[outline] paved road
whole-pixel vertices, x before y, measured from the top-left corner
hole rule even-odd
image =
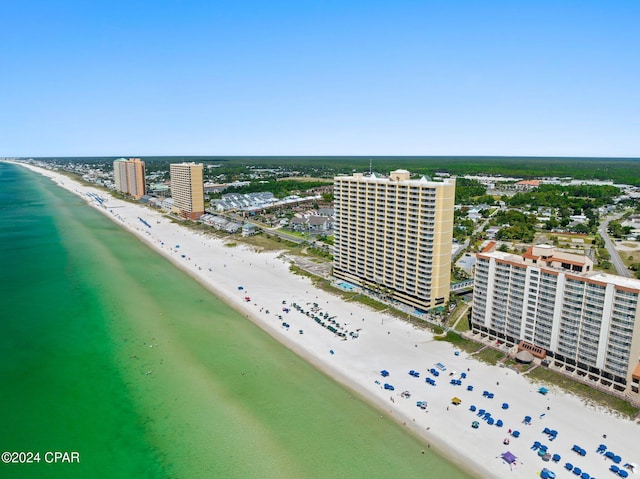
[[[630,273],[622,261],[618,252],[613,242],[607,234],[608,225],[610,221],[618,219],[621,216],[616,216],[605,219],[600,225],[598,231],[605,243],[606,248],[610,255],[612,263],[616,269],[618,275],[626,277],[631,277]]]

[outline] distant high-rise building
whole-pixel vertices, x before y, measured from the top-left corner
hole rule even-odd
[[[396,169],[387,178],[373,173],[365,175],[361,173],[334,178],[335,218],[334,263],[334,275],[346,281],[360,285],[418,309],[427,310],[445,303],[449,296],[455,189],[455,180],[449,179],[442,182],[429,181],[424,177],[418,180],[411,180],[409,171]]]
[[[592,384],[622,392],[638,401],[640,382],[640,280],[593,271],[593,263],[588,257],[559,251],[548,245],[532,246],[523,256],[495,251],[478,253],[475,270],[472,317],[472,331],[484,338],[500,341],[510,346],[515,345],[545,359],[560,372],[582,378]]]
[[[128,159],[121,158],[113,162],[115,187],[117,191],[130,195],[135,199],[139,199],[146,194],[145,173],[145,163],[139,158],[132,158]]]
[[[189,163],[174,163],[170,165],[171,189],[171,195],[174,201],[174,207],[180,215],[193,220],[200,218],[205,212],[204,199],[203,164]]]

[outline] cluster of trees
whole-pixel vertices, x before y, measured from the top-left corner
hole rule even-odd
[[[326,181],[310,181],[288,180],[264,180],[262,181],[252,181],[249,185],[236,187],[227,188],[223,193],[239,193],[244,194],[258,192],[272,192],[276,198],[283,198],[290,195],[329,185]],[[333,196],[330,193],[325,196],[329,199]]]
[[[486,187],[477,181],[472,179],[460,178],[456,178],[455,204],[473,205],[484,204],[493,205],[495,201],[494,197],[486,194]]]
[[[466,217],[467,208],[462,208],[464,209],[454,211],[454,221],[453,238],[457,240],[461,241],[472,235],[474,230],[475,225],[473,221]]]
[[[608,234],[613,237],[618,238],[624,238],[632,232],[632,227],[628,226],[622,226],[620,221],[611,221],[608,226]]]
[[[640,279],[640,263],[636,262],[637,263],[631,263],[628,268],[632,271],[634,272],[634,276],[638,279]]]
[[[504,211],[500,211],[490,220],[489,225],[496,226],[507,225],[500,229],[496,235],[496,239],[503,240],[519,240],[525,242],[533,242],[535,235],[535,227],[537,223],[537,219],[535,215],[528,215],[516,210],[508,210]]]
[[[575,214],[580,214],[587,210],[596,209],[601,206],[612,203],[614,198],[620,194],[619,188],[607,185],[603,186],[587,185],[564,186],[558,185],[540,185],[536,190],[524,193],[518,193],[510,198],[502,198],[508,206],[521,207],[527,206],[536,207],[569,208],[573,210]]]

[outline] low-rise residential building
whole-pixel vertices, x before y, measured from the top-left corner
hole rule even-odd
[[[246,223],[242,225],[241,233],[242,237],[247,237],[252,236],[256,234],[258,230],[256,226],[257,225],[255,225],[251,223]]]

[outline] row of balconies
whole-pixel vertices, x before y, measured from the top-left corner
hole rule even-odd
[[[631,346],[631,338],[626,338],[618,337],[611,335],[609,337],[608,344],[610,349],[615,350],[627,351]]]
[[[632,338],[634,329],[633,324],[631,324],[626,327],[616,324],[612,324],[609,329],[610,335],[623,337],[631,339]]]

